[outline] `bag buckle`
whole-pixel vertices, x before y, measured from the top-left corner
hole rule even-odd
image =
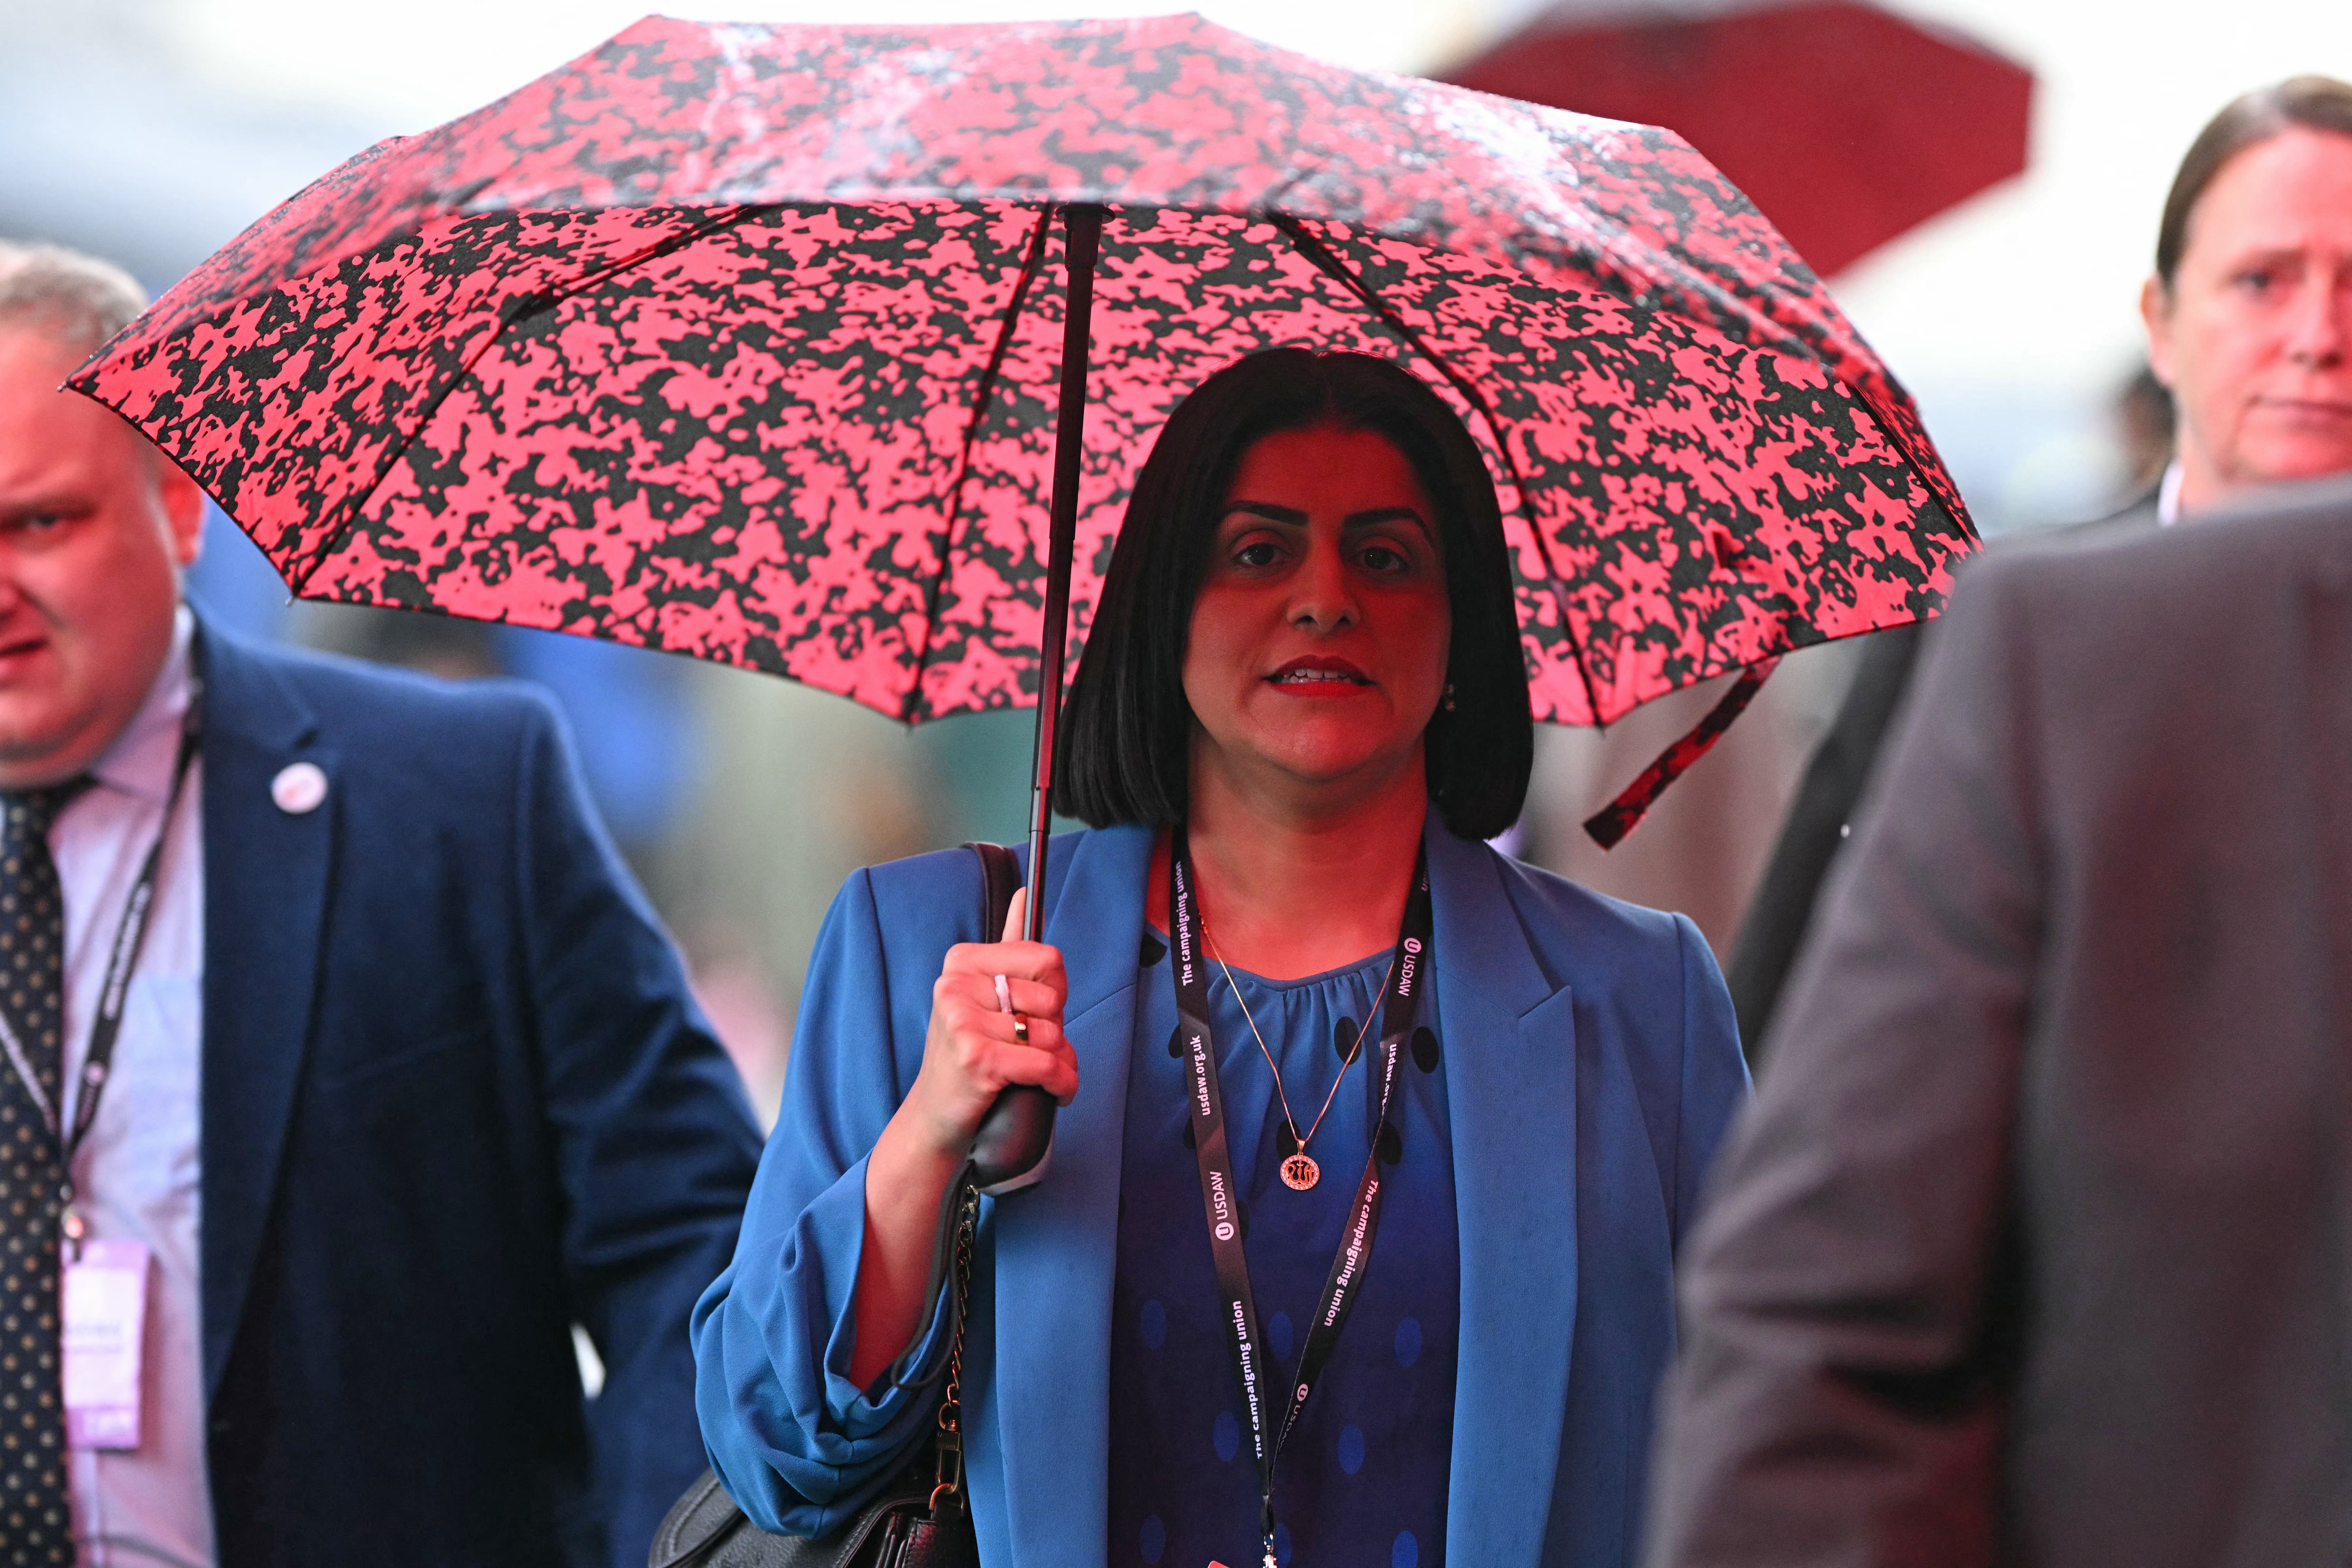
[[[929,1509],[936,1518],[942,1498],[959,1494],[962,1486],[963,1466],[960,1431],[952,1422],[948,1410],[944,1406],[940,1412],[940,1431],[936,1439],[937,1463],[935,1486],[930,1495]]]

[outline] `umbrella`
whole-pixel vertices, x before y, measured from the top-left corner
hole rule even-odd
[[[1485,91],[1674,128],[1742,188],[1820,273],[1834,274],[1899,234],[2026,168],[2032,76],[2027,68],[1964,37],[1852,0],[1567,0],[1447,74],[1448,79]]]
[[[1396,76],[1342,70],[1181,16],[1134,21],[920,27],[704,26],[654,17],[473,116],[369,150],[286,203],[181,282],[75,376],[205,484],[301,595],[546,626],[712,658],[811,682],[911,722],[1059,692],[1064,634],[1083,637],[1122,501],[1153,431],[1191,386],[1246,351],[1279,344],[1384,353],[1413,365],[1465,415],[1503,488],[1538,715],[1599,724],[1662,692],[1739,669],[1733,702],[1788,648],[1931,615],[1970,535],[1959,500],[1901,389],[1754,206],[1678,138]],[[1042,879],[1055,701],[1040,705],[1031,879]]]

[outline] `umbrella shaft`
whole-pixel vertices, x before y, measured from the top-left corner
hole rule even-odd
[[[1034,773],[1028,889],[1023,939],[1037,941],[1043,927],[1043,894],[1051,823],[1051,798],[1066,647],[1069,594],[1087,399],[1093,280],[1104,208],[1092,205],[1062,207],[1066,246],[1066,316],[1055,453]]]

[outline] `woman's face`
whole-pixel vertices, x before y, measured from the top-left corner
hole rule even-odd
[[[1195,718],[1193,774],[1208,766],[1249,791],[1370,792],[1421,762],[1421,740],[1444,687],[1452,621],[1434,511],[1409,459],[1382,435],[1320,424],[1265,436],[1244,451],[1223,500],[1191,618],[1182,683]]]
[[[2297,128],[2282,132],[2235,155],[2211,179],[2191,211],[2172,289],[2151,279],[2143,298],[2152,365],[2178,399],[2184,506],[2208,505],[2243,487],[2352,470],[2352,136]]]

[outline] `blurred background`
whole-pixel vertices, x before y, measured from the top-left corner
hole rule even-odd
[[[2144,374],[2136,303],[2172,168],[2200,124],[2235,93],[2301,71],[2352,77],[2352,6],[2340,0],[2239,0],[2230,6],[2106,0],[1286,0],[1197,7],[1223,25],[1349,66],[1423,74],[1682,131],[1778,221],[1909,388],[1987,535],[2099,516],[2146,489],[2168,456],[2169,410]],[[604,816],[688,955],[702,996],[765,1113],[772,1115],[807,948],[841,879],[856,865],[976,837],[1024,837],[1031,714],[1000,711],[907,731],[843,700],[740,671],[564,637],[383,612],[297,604],[235,525],[215,514],[191,595],[236,630],[467,676],[503,671],[543,683],[568,711]],[[642,13],[627,0],[0,0],[0,237],[65,243],[119,260],[158,292],[278,201],[366,145],[465,113],[600,42]],[[1517,853],[1614,894],[1689,913],[1725,956],[1803,767],[1843,692],[1854,650],[1834,644],[1790,657],[1748,714],[1613,854],[1595,850],[1576,826],[1713,702],[1706,687],[1638,711],[1608,731],[1544,730]],[[712,16],[767,21],[944,21],[1163,12],[1173,5],[1003,0],[721,0]]]

